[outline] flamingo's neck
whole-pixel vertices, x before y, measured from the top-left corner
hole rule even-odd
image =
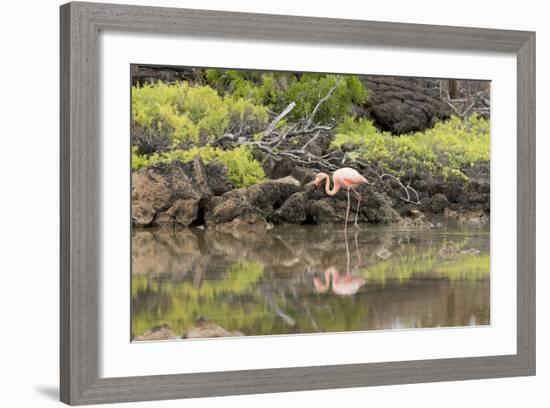
[[[316,288],[319,293],[325,293],[329,290],[331,283],[331,277],[333,286],[339,279],[339,272],[334,268],[332,267],[325,270],[324,282],[322,282],[320,278],[316,277],[314,279],[314,283]]]
[[[333,180],[333,186],[331,190],[330,185],[330,176],[327,174],[323,174],[323,178],[325,179],[325,190],[326,194],[330,196],[334,196],[339,190],[340,188],[340,184],[336,183]]]

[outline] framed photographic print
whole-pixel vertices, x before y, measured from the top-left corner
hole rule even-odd
[[[61,400],[69,404],[90,404],[530,375],[535,374],[535,33],[528,32],[88,3],[70,3],[61,7]]]

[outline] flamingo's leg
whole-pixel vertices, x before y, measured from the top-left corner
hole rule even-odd
[[[347,196],[347,207],[345,223],[345,232],[347,235],[347,226],[349,214],[350,208],[350,189],[348,189]]]
[[[358,245],[358,239],[359,230],[356,230],[354,237],[355,242],[355,246],[356,250],[358,263],[357,264],[357,268],[359,268],[361,264],[361,258]]]
[[[354,225],[356,229],[359,229],[358,220],[358,215],[361,202],[361,196],[354,188],[353,190],[356,195],[358,200],[357,205],[355,220],[355,224]]]

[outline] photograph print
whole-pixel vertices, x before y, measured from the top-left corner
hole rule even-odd
[[[142,65],[131,65],[131,338],[133,342],[248,336],[286,335],[487,326],[490,322],[490,81],[387,76]]]

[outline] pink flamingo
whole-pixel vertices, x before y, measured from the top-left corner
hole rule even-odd
[[[356,294],[361,287],[365,285],[366,281],[364,278],[354,277],[348,273],[344,276],[340,276],[339,272],[335,267],[330,267],[325,270],[325,283],[322,282],[320,278],[316,277],[314,279],[315,290],[319,293],[326,293],[330,287],[330,280],[332,277],[332,290],[335,294],[345,296]]]
[[[369,184],[368,180],[360,174],[355,169],[349,168],[343,168],[336,170],[333,174],[333,186],[331,190],[330,185],[330,178],[328,174],[322,172],[318,173],[314,182],[315,186],[319,186],[322,181],[326,179],[325,189],[326,195],[333,196],[338,192],[340,188],[347,188],[347,208],[345,226],[345,232],[347,232],[347,226],[350,208],[350,190],[356,194],[358,201],[354,227],[358,229],[359,227],[357,222],[359,209],[361,201],[361,196],[355,189],[355,187],[365,184]]]

